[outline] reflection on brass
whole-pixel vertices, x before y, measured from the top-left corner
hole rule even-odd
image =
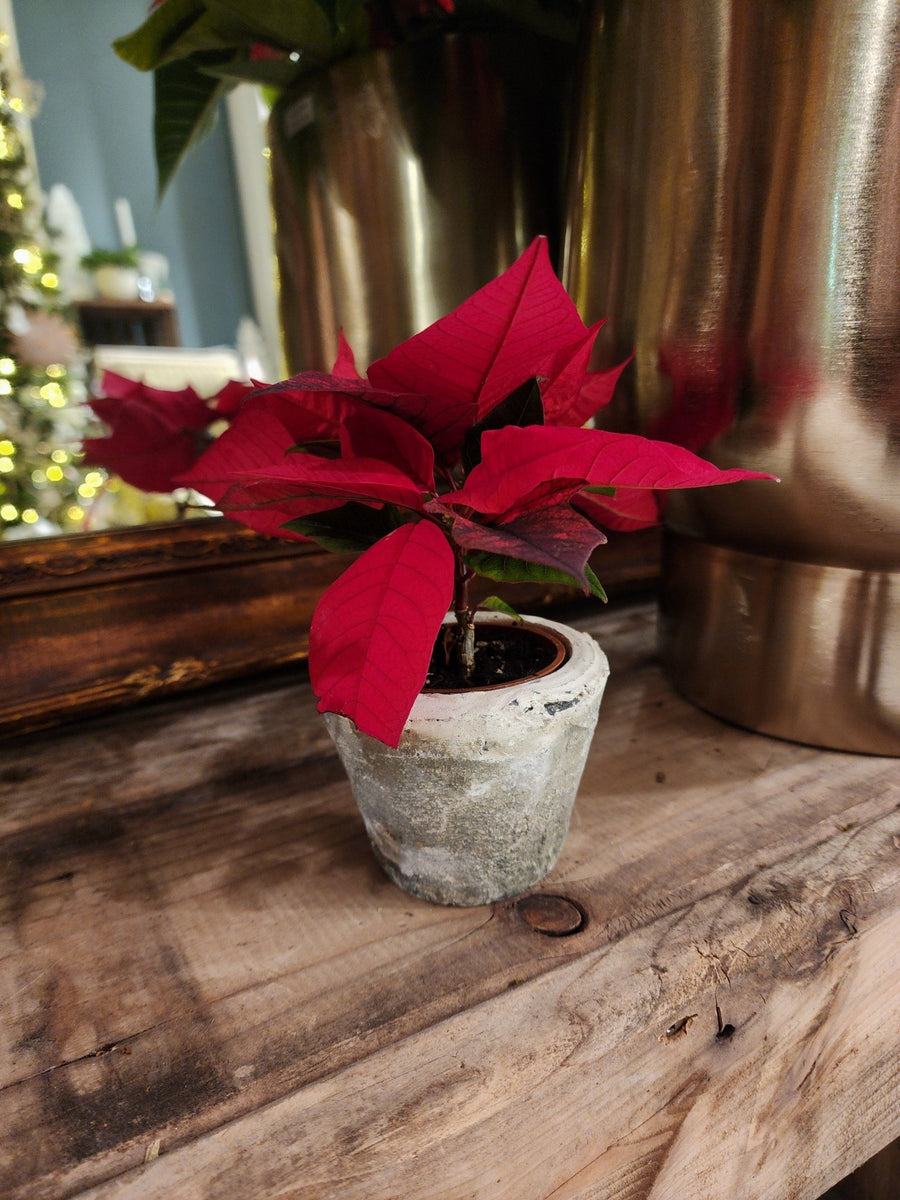
[[[867,571],[787,560],[748,553],[669,533],[664,542],[660,635],[663,659],[679,690],[699,706],[736,723],[778,737],[845,750],[900,755],[900,573]]]
[[[786,561],[785,574],[772,576],[768,621],[755,625],[753,657],[770,677],[785,643],[803,640],[815,660],[839,651],[814,639],[833,639],[844,625],[820,618],[821,590],[788,585],[793,563],[839,568],[872,574],[861,587],[867,599],[828,601],[871,623],[858,629],[858,653],[890,655],[896,637],[900,541],[900,4],[895,0],[768,0],[754,5],[738,0],[607,0],[594,6],[579,102],[563,275],[584,317],[609,316],[598,350],[598,364],[636,352],[608,422],[704,450],[715,462],[774,471],[783,483],[700,490],[677,497],[666,512],[669,528],[714,544]],[[803,718],[808,740],[831,745],[834,697],[818,684],[814,692],[822,711]],[[861,690],[857,717],[873,724],[873,747],[887,742]],[[705,670],[718,670],[715,654],[707,654]],[[895,725],[891,751],[900,753]]]
[[[285,351],[291,369],[331,369],[342,327],[361,369],[462,302],[472,292],[503,271],[537,234],[558,235],[562,154],[562,52],[524,38],[458,36],[356,56],[310,78],[274,108],[269,133]]]

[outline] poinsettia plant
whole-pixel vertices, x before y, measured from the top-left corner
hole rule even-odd
[[[599,324],[587,328],[552,270],[544,239],[537,239],[509,269],[446,316],[369,366],[366,378],[357,373],[351,349],[342,338],[332,373],[308,372],[249,393],[228,428],[180,479],[211,499],[226,515],[264,534],[316,542],[329,549],[359,551],[359,556],[321,598],[311,625],[309,667],[320,710],[345,714],[364,732],[396,747],[416,696],[425,682],[435,643],[449,609],[461,685],[472,670],[475,615],[469,585],[476,575],[507,582],[538,580],[565,583],[604,597],[588,558],[607,539],[603,529],[640,529],[659,521],[659,492],[769,477],[740,469],[722,470],[679,446],[583,426],[610,398],[624,364],[596,373],[587,368]]]

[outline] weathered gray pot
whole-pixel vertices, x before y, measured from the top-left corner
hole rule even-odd
[[[561,851],[596,722],[609,668],[604,654],[591,636],[543,618],[527,617],[527,625],[556,630],[572,647],[568,659],[551,674],[508,686],[451,693],[423,693],[417,698],[397,750],[361,733],[348,718],[326,713],[326,722],[346,770],[377,859],[394,882],[415,896],[446,905],[479,905],[516,895],[539,881],[551,870]],[[483,613],[478,622],[508,623],[508,617]]]

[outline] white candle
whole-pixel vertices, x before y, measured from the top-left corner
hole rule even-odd
[[[129,201],[122,196],[114,201],[115,216],[122,246],[127,248],[137,245],[136,233]]]

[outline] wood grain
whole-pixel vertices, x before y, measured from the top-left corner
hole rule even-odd
[[[627,605],[574,621],[596,632],[614,671],[563,858],[538,892],[565,895],[588,915],[582,931],[564,938],[536,933],[514,902],[466,911],[434,907],[400,893],[376,868],[347,787],[303,680],[227,686],[22,740],[0,757],[0,960],[0,1194],[12,1198],[265,1197],[454,1200],[812,1200],[900,1134],[900,780],[895,760],[821,752],[733,729],[686,705],[667,686],[655,663],[652,610]]]

